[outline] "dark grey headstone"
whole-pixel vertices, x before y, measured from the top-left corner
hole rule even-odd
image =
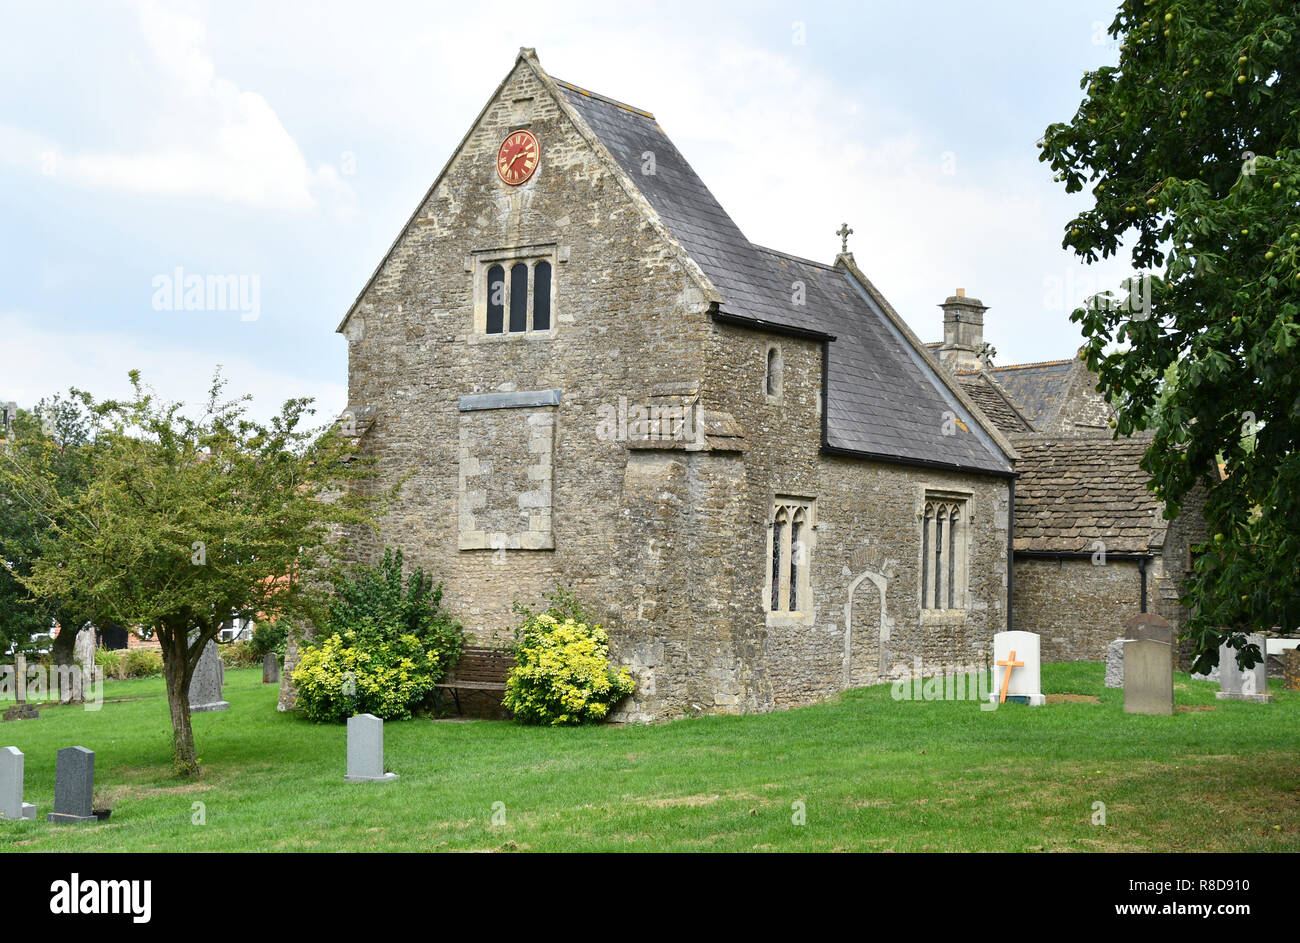
[[[359,714],[347,720],[347,771],[345,777],[346,782],[390,781],[399,777],[393,773],[385,773],[383,747],[383,721],[371,714]]]
[[[279,683],[280,679],[280,667],[277,655],[273,652],[269,652],[264,656],[263,675],[263,683]]]
[[[1124,648],[1124,713],[1131,713],[1165,715],[1174,713],[1173,684],[1173,645],[1160,641],[1140,639],[1126,641]]]
[[[0,750],[0,819],[11,820],[34,819],[36,815],[36,806],[23,802],[24,754],[15,747],[11,746]]]
[[[1216,698],[1266,703],[1273,701],[1272,695],[1268,693],[1267,678],[1267,659],[1263,658],[1252,668],[1243,671],[1237,664],[1238,650],[1224,644],[1219,649],[1220,692],[1216,692]],[[1262,634],[1249,634],[1246,643],[1257,645],[1261,656],[1266,655],[1266,640]]]
[[[230,704],[222,699],[222,687],[224,679],[224,669],[217,646],[214,642],[209,642],[201,655],[190,682],[189,697],[191,712],[220,711],[229,709]]]
[[[59,750],[57,755],[54,811],[47,816],[48,821],[57,823],[98,821],[93,812],[94,764],[94,752],[80,745]]]

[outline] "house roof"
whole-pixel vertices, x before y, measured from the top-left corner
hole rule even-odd
[[[1068,384],[1076,363],[1073,359],[1026,364],[991,367],[990,371],[996,380],[1006,391],[1035,426],[1051,417],[1056,412],[1068,390]]]
[[[1005,434],[1010,436],[1035,433],[1035,429],[1001,387],[983,372],[977,373],[958,373],[957,379],[968,395],[979,407],[982,412]]]
[[[1149,434],[1115,439],[1105,435],[1060,437],[1020,436],[1012,438],[1019,456],[1015,503],[1014,549],[1018,551],[1095,552],[1097,541],[1104,543],[1107,553],[1144,553],[1162,544],[1167,525],[1161,514],[1161,503],[1147,487],[1149,476],[1138,464],[1152,439]]]
[[[731,321],[740,321],[756,328],[793,330],[827,343],[825,437],[827,447],[872,458],[1006,475],[1013,472],[1007,449],[968,402],[877,292],[845,259],[831,266],[754,245],[744,235],[649,113],[558,80],[553,81],[649,204],[657,216],[722,297],[717,311]],[[653,173],[647,172],[647,154],[653,156]]]

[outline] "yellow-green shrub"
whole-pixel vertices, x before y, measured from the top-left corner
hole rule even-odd
[[[386,720],[410,718],[413,709],[431,692],[443,673],[443,654],[430,647],[425,647],[415,635],[404,634],[385,641],[371,639],[363,646],[356,630],[331,635],[304,649],[292,677],[298,693],[298,705],[311,720],[318,722],[340,722],[358,713],[369,713]]]
[[[529,615],[519,631],[515,652],[516,664],[508,675],[503,705],[525,724],[568,725],[605,719],[612,705],[633,692],[635,684],[626,668],[614,670],[609,663],[608,635],[601,626],[582,623],[570,618],[561,620],[548,613]]]

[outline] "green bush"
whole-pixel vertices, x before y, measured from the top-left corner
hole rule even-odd
[[[604,719],[613,705],[634,691],[634,683],[626,667],[614,671],[609,662],[608,635],[600,625],[591,625],[568,618],[560,619],[549,612],[528,616],[519,630],[515,649],[516,665],[508,674],[503,704],[521,722],[532,724],[569,725]]]
[[[103,668],[105,677],[120,680],[158,675],[162,673],[162,657],[160,652],[150,648],[109,650],[97,647],[95,654],[95,664]]]
[[[354,631],[329,636],[302,652],[293,679],[298,691],[298,703],[309,719],[318,722],[341,722],[357,713],[370,713],[385,720],[408,719],[417,705],[432,693],[440,674],[441,653],[431,648],[425,648],[415,636],[407,634],[382,642],[362,645],[362,635]]]
[[[289,627],[289,623],[286,619],[257,621],[250,641],[257,660],[260,664],[267,653],[274,653],[282,660],[285,652]]]
[[[258,652],[254,642],[249,640],[218,645],[218,650],[224,664],[227,668],[245,668],[261,665],[263,661],[263,655]]]
[[[340,722],[361,711],[386,719],[407,719],[458,660],[465,641],[461,625],[441,609],[442,588],[418,568],[404,579],[402,552],[389,549],[377,567],[359,566],[335,580],[335,594],[320,633],[303,647],[292,679],[298,691],[298,704],[309,718],[318,722]]]
[[[125,650],[110,650],[103,648],[96,648],[94,658],[95,665],[103,668],[105,677],[121,680],[123,677],[122,672]]]

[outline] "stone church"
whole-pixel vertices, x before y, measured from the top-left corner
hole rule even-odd
[[[1129,616],[1142,602],[1124,567],[1142,567],[1141,596],[1161,600],[1171,540],[1139,480],[1109,481],[1117,466],[1136,468],[1137,443],[1118,453],[1081,363],[992,368],[982,341],[983,305],[961,293],[945,301],[945,342],[932,349],[919,339],[844,250],[828,265],[750,243],[649,113],[547,75],[532,50],[523,49],[338,327],[349,344],[349,423],[390,482],[405,477],[401,498],[360,552],[396,546],[445,584],[444,602],[482,642],[509,642],[515,600],[535,603],[559,582],[574,591],[607,625],[617,661],[632,668],[638,687],[619,717],[639,721],[700,712],[762,711],[799,704],[879,680],[920,657],[925,670],[982,663],[994,633],[1010,626],[1043,632],[1045,658],[1100,658],[1114,631],[1092,608],[1099,599]],[[1105,539],[1113,566],[1093,566],[1093,539]],[[1090,504],[1090,489],[1112,504]]]

